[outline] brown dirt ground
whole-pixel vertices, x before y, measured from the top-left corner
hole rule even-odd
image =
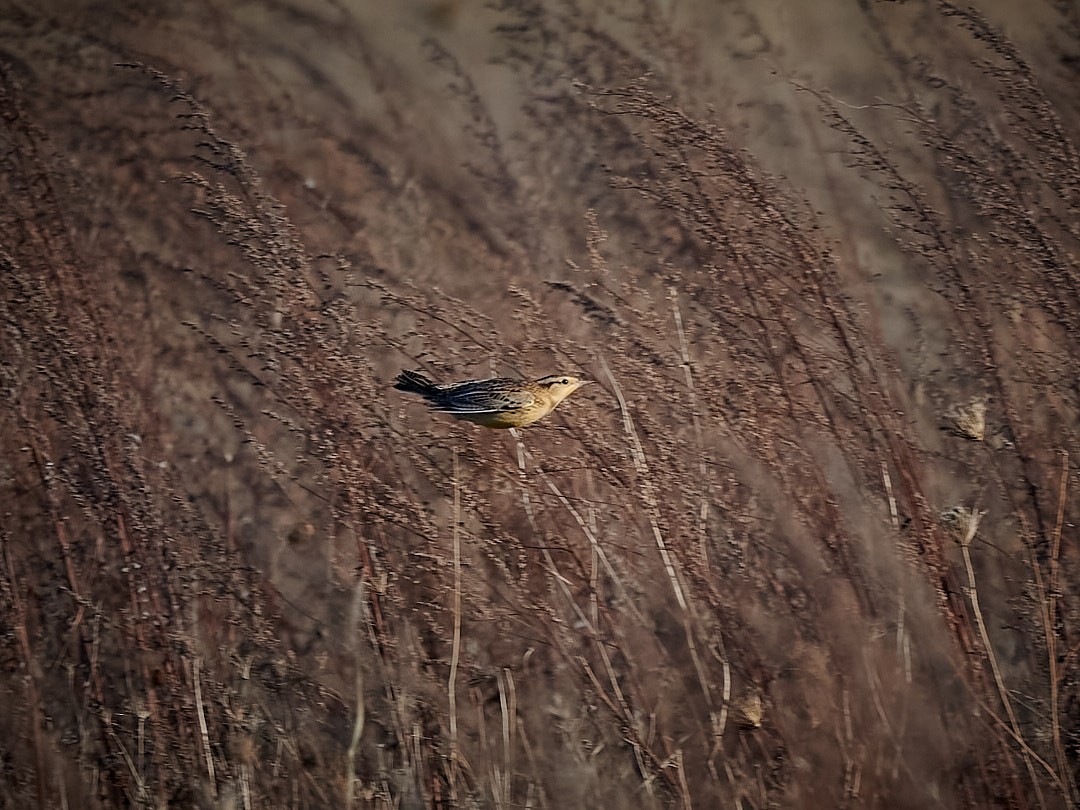
[[[464,3],[220,2],[148,4],[10,1],[0,20],[0,360],[0,701],[0,807],[1056,808],[1077,806],[1080,756],[1080,445],[1080,96],[1080,13],[1068,2],[904,2]],[[444,378],[577,371],[598,381],[519,438],[432,416],[387,385],[403,366]]]

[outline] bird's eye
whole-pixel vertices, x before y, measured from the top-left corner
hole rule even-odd
[[[569,380],[565,378],[560,381],[561,385],[565,385],[569,384]]]

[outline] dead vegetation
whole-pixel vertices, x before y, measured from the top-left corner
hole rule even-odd
[[[903,313],[921,348],[895,345],[886,299],[854,281],[878,273],[829,240],[829,219],[740,148],[723,117],[708,110],[670,25],[656,12],[625,18],[632,36],[614,37],[603,13],[511,2],[494,7],[499,64],[522,90],[521,121],[510,136],[496,106],[451,47],[431,39],[423,51],[457,111],[465,169],[433,168],[417,150],[404,170],[378,143],[315,124],[359,202],[342,200],[287,164],[259,171],[242,138],[245,111],[208,109],[169,72],[132,64],[95,75],[81,63],[131,62],[121,51],[57,26],[47,44],[25,19],[0,82],[4,467],[0,610],[2,806],[411,807],[1073,807],[1080,729],[1077,554],[1068,541],[1075,509],[1077,246],[1077,140],[1017,50],[979,15],[944,2],[925,5],[968,61],[884,33],[914,12],[874,6],[867,16],[901,81],[896,100],[857,110],[818,90],[821,118],[848,166],[844,182],[879,196],[880,216],[913,301]],[[520,438],[433,418],[387,391],[394,371],[417,365],[440,377],[580,368],[600,384]],[[43,103],[41,75],[13,60],[17,52],[71,81]],[[406,114],[384,84],[388,120]],[[421,142],[400,127],[402,152]],[[642,51],[671,60],[657,72]]]

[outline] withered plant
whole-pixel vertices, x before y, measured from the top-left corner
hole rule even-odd
[[[34,71],[10,63],[0,81],[0,321],[3,325],[0,616],[3,806],[410,807],[1066,807],[1075,805],[1079,714],[1076,553],[1068,541],[1075,507],[1078,182],[1075,134],[1012,43],[976,13],[944,2],[872,5],[864,13],[898,79],[895,98],[859,107],[801,82],[843,162],[842,182],[874,199],[859,215],[879,224],[917,311],[918,346],[898,346],[870,279],[885,272],[835,240],[834,222],[785,177],[770,176],[708,99],[683,42],[659,9],[506,2],[486,7],[499,48],[492,62],[521,95],[512,127],[465,55],[435,35],[421,49],[462,140],[432,160],[398,96],[416,88],[365,53],[394,143],[327,117],[296,140],[333,152],[335,179],[272,158],[248,107],[221,109],[174,76],[61,26],[49,46],[26,17],[11,47],[72,79],[47,98]],[[511,435],[435,417],[389,388],[406,366],[442,379],[573,370],[597,380],[538,426]],[[889,33],[930,14],[967,62]],[[328,37],[349,25],[311,16],[305,22]],[[108,74],[86,71],[81,60],[108,59]]]

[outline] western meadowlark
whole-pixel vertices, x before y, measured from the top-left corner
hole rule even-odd
[[[502,429],[522,427],[537,421],[548,414],[564,399],[583,385],[589,382],[569,375],[552,375],[529,381],[501,378],[470,380],[448,384],[436,384],[419,372],[402,371],[396,379],[394,389],[421,395],[433,411],[447,413],[458,419],[469,421],[489,428]]]

